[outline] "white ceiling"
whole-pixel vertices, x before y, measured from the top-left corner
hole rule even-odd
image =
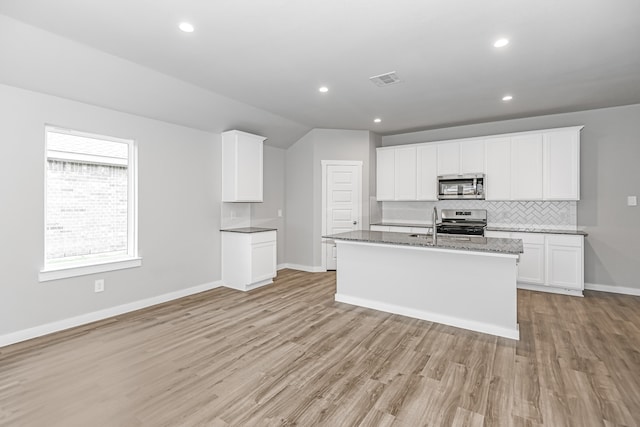
[[[0,13],[274,114],[297,128],[324,128],[367,129],[383,134],[627,104],[640,103],[640,0],[491,0],[479,1],[375,0],[120,0],[98,1],[74,0],[0,0]],[[404,83],[380,88],[369,82],[368,77],[395,70]],[[190,21],[197,29],[190,35],[176,29],[180,21]],[[507,37],[512,42],[504,49],[495,49],[492,44],[499,37]],[[506,104],[500,99],[506,94],[513,94],[514,100]],[[326,84],[331,90],[323,95],[316,90]],[[296,141],[291,139],[278,144],[285,147]],[[381,124],[373,124],[373,117],[382,117]]]

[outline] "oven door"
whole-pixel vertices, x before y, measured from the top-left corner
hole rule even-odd
[[[475,225],[467,226],[456,224],[441,224],[436,226],[437,233],[442,234],[458,235],[475,236],[484,236],[485,226],[476,226]]]

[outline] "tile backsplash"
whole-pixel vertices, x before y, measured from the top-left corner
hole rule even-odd
[[[573,201],[544,202],[540,201],[489,201],[467,200],[445,200],[436,202],[376,202],[382,205],[382,222],[388,222],[430,224],[432,210],[434,205],[439,209],[486,209],[487,213],[489,226],[502,227],[534,228],[545,229],[577,229],[577,202]]]

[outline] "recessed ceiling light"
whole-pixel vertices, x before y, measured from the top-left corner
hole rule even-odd
[[[189,33],[194,32],[195,29],[193,25],[187,22],[183,22],[179,24],[179,29],[185,32]]]
[[[505,101],[509,101],[513,99],[513,96],[509,95],[507,95],[503,97],[502,100]]]
[[[381,118],[376,118],[372,121],[374,121],[374,123],[381,123],[382,119],[381,121]]]
[[[329,91],[328,87],[324,86],[323,86],[318,89],[320,93],[325,93]]]
[[[505,38],[503,38],[496,40],[494,43],[494,47],[499,48],[503,47],[509,44],[509,40]]]

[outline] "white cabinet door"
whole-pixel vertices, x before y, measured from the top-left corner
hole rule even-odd
[[[409,201],[410,200],[416,200],[417,173],[416,146],[409,147],[395,148],[395,175],[394,186],[395,200]]]
[[[460,174],[460,143],[456,141],[454,142],[449,142],[437,144],[437,174],[440,175]]]
[[[543,135],[543,151],[544,155],[543,170],[543,195],[545,200],[579,200],[580,196],[579,137],[579,129],[575,128],[570,130],[564,130],[545,132]]]
[[[485,188],[486,200],[510,200],[511,196],[511,168],[510,137],[493,137],[485,140],[485,158],[486,156]]]
[[[460,173],[462,174],[485,173],[485,146],[483,140],[472,140],[470,141],[466,141],[460,142]]]
[[[222,202],[263,202],[263,143],[266,138],[239,131],[233,130],[222,133]]]
[[[275,241],[252,244],[251,253],[251,283],[253,283],[272,278],[276,276],[277,252],[277,246]]]
[[[527,134],[525,135],[515,136],[511,138],[511,200],[541,200],[543,196],[542,185],[542,180],[543,168],[542,164],[543,158],[543,146],[541,134]]]
[[[392,148],[386,148],[382,149],[377,149],[376,177],[377,195],[377,201],[391,201],[395,199],[395,150]]]
[[[584,290],[584,251],[583,247],[584,241],[582,236],[546,235],[546,283],[550,286],[568,289],[579,290]]]
[[[518,264],[518,282],[541,285],[545,284],[545,234],[521,233],[512,233],[510,238],[523,240],[523,252],[520,256]]]
[[[244,291],[250,290],[257,287],[272,283],[272,278],[276,276],[277,250],[277,235],[275,230],[250,234],[231,232],[222,232],[222,279],[225,286]]]
[[[417,200],[437,200],[437,145],[423,145],[417,147]]]

